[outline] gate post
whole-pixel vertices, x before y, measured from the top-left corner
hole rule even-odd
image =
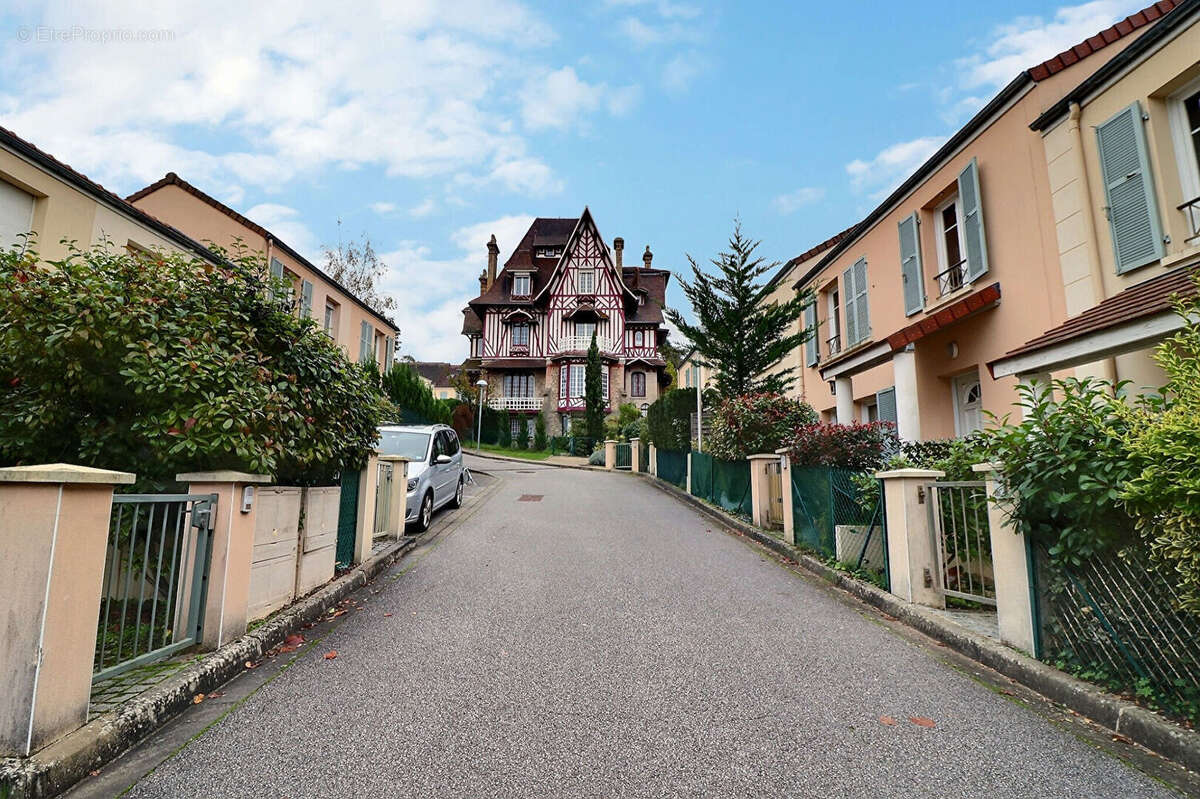
[[[640,446],[641,448],[640,438],[635,437],[630,440],[631,466],[631,472],[635,474],[640,472]]]
[[[782,488],[783,510],[783,540],[792,546],[796,546],[794,508],[794,498],[792,488],[792,466],[788,448],[776,449],[776,456],[780,459]]]
[[[938,608],[945,607],[945,598],[936,588],[938,578],[935,572],[939,567],[930,520],[929,505],[934,499],[928,495],[924,484],[945,476],[943,471],[920,469],[899,469],[876,473],[876,477],[882,480],[885,503],[890,592],[907,601]]]
[[[356,512],[356,532],[353,562],[357,565],[363,562],[370,556],[375,529],[375,513],[378,475],[378,452],[372,452],[368,456],[360,474],[359,489]]]
[[[653,476],[657,477],[658,468],[657,465],[657,449],[655,444],[652,441],[649,445],[649,473]]]
[[[605,440],[604,444],[605,450],[605,469],[610,471],[615,468],[616,458],[616,440]]]
[[[750,468],[750,484],[752,503],[752,523],[756,526],[764,529],[768,526],[770,494],[768,482],[770,478],[768,470],[769,464],[779,463],[779,456],[774,454],[755,454],[748,457]]]
[[[269,476],[230,471],[215,471],[177,474],[175,480],[188,484],[190,494],[217,494],[217,500],[213,521],[213,530],[201,644],[206,649],[214,649],[245,634],[248,624],[249,592],[255,533],[255,508],[254,485],[268,484],[271,480]]]
[[[62,464],[0,468],[0,561],[6,566],[0,599],[7,621],[4,635],[0,637],[0,672],[5,688],[0,693],[0,756],[27,756],[86,723],[114,485],[134,483],[135,474]]]
[[[1032,574],[1033,564],[1027,538],[1013,527],[1003,509],[997,502],[997,497],[1002,494],[1000,479],[1000,465],[992,463],[984,463],[973,466],[974,471],[981,474],[987,482],[988,518],[993,571],[997,608],[997,619],[1000,638],[1006,643],[1038,657],[1037,638]]]
[[[690,495],[692,492],[692,459],[693,451],[689,450],[685,453],[686,475],[686,480],[685,484],[686,492]]]
[[[380,455],[377,460],[384,463],[391,463],[393,468],[388,507],[388,516],[384,524],[385,530],[393,540],[397,540],[404,535],[407,515],[407,465],[409,459],[401,456],[391,455]],[[422,498],[417,498],[418,504]]]

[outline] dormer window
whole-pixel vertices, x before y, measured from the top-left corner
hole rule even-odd
[[[516,297],[526,297],[530,295],[531,291],[531,284],[530,275],[526,274],[518,274],[513,276],[513,285],[512,294]]]
[[[561,256],[563,251],[562,247],[540,247],[535,249],[535,256],[541,258],[553,258],[557,259]]]
[[[578,292],[581,294],[595,294],[595,270],[581,270],[577,272],[578,278]]]

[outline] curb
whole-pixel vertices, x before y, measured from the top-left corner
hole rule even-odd
[[[266,620],[261,626],[204,657],[201,662],[189,665],[114,711],[110,711],[27,758],[10,758],[0,761],[0,797],[7,799],[37,799],[59,795],[84,778],[93,770],[119,756],[192,704],[194,695],[209,692],[243,672],[245,662],[258,659],[304,625],[319,620],[331,606],[361,587],[417,545],[416,536],[394,542],[352,570]]]
[[[836,570],[810,555],[756,527],[732,517],[674,486],[645,473],[639,473],[654,487],[694,508],[726,528],[753,540],[782,558],[793,562],[882,612],[1063,706],[1190,770],[1200,772],[1200,732],[1186,729],[1139,705],[1111,694],[987,637],[977,634],[943,618],[920,606],[906,602],[886,591]]]

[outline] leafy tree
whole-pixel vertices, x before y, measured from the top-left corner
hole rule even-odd
[[[131,254],[105,243],[84,251],[72,246],[62,261],[42,262],[33,247],[0,252],[0,406],[0,463],[66,462],[135,472],[146,488],[171,482],[176,472],[227,469],[271,474],[281,480],[311,483],[328,479],[344,468],[358,468],[375,445],[377,425],[388,407],[373,373],[351,362],[312,320],[292,314],[285,285],[272,279],[260,258],[242,253],[217,265],[175,253]]]
[[[365,232],[358,241],[343,242],[341,238],[341,221],[338,220],[339,240],[336,250],[328,245],[323,246],[324,269],[327,274],[376,311],[385,314],[398,308],[395,298],[382,292],[381,284],[391,268],[379,258]]]
[[[602,364],[595,333],[593,333],[592,340],[588,351],[585,372],[585,430],[587,437],[594,439],[602,439],[604,434],[605,398],[603,397]]]
[[[724,460],[741,460],[752,454],[772,453],[790,443],[799,428],[818,423],[817,413],[804,402],[776,394],[756,394],[729,399],[719,405],[713,418],[711,431],[704,441],[714,456]]]
[[[534,445],[534,449],[538,451],[544,451],[547,447],[548,441],[545,420],[543,415],[540,413],[535,416]]]
[[[433,396],[432,392],[419,375],[409,364],[401,362],[396,364],[381,377],[382,387],[400,412],[398,421],[406,423],[433,423],[452,424],[452,412],[447,405]]]
[[[696,399],[696,390],[692,388],[669,390],[653,403],[648,410],[646,420],[646,436],[657,448],[674,451],[687,451],[691,449],[691,414],[695,411]]]
[[[816,332],[805,328],[796,333],[788,333],[812,299],[811,291],[798,292],[791,300],[780,303],[766,299],[762,277],[778,268],[778,262],[768,263],[753,254],[761,242],[750,240],[743,235],[740,221],[736,221],[729,251],[719,253],[711,262],[717,269],[715,274],[704,271],[689,254],[693,277],[691,283],[680,280],[681,287],[691,303],[697,322],[692,325],[677,309],[667,309],[667,317],[696,349],[699,361],[716,371],[716,388],[725,398],[755,393],[784,393],[794,380],[795,366],[764,376],[765,371],[779,364],[784,357],[803,345]]]
[[[515,443],[517,448],[523,450],[529,448],[529,432],[528,417],[522,414],[518,419],[518,434]]]

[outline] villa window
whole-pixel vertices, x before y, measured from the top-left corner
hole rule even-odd
[[[565,369],[569,368],[569,392],[568,397],[573,399],[585,397],[585,380],[586,370],[584,364],[572,364],[569,366],[564,366]]]
[[[589,342],[596,331],[596,322],[576,322],[574,326],[575,336]]]
[[[327,300],[325,304],[323,326],[324,332],[332,338],[335,337],[335,331],[337,326],[338,310],[337,303]]]
[[[835,283],[834,287],[827,295],[827,328],[829,335],[827,339],[827,350],[830,358],[842,350],[840,316],[840,295]]]
[[[530,295],[530,275],[526,274],[518,274],[513,276],[513,287],[512,294],[516,297],[526,297]]]
[[[581,270],[577,272],[578,278],[578,294],[595,294],[595,270]]]
[[[1172,97],[1169,106],[1183,196],[1180,210],[1185,216],[1189,225],[1189,243],[1200,235],[1200,80],[1196,80]]]
[[[645,332],[641,330],[636,330],[633,334],[633,342],[634,346],[639,348],[644,346],[645,342]]]
[[[646,395],[646,376],[644,372],[637,371],[630,374],[631,397],[644,398]]]
[[[513,347],[528,348],[529,342],[529,335],[530,329],[528,323],[520,323],[512,325],[512,343]]]
[[[517,373],[513,374],[506,374],[503,379],[504,396],[509,397],[530,397],[534,396],[534,382],[533,375],[529,373]]]
[[[938,283],[940,295],[944,295],[961,288],[964,282],[966,262],[963,256],[963,246],[958,197],[956,195],[937,208],[934,213],[937,233],[937,250],[939,262]]]

